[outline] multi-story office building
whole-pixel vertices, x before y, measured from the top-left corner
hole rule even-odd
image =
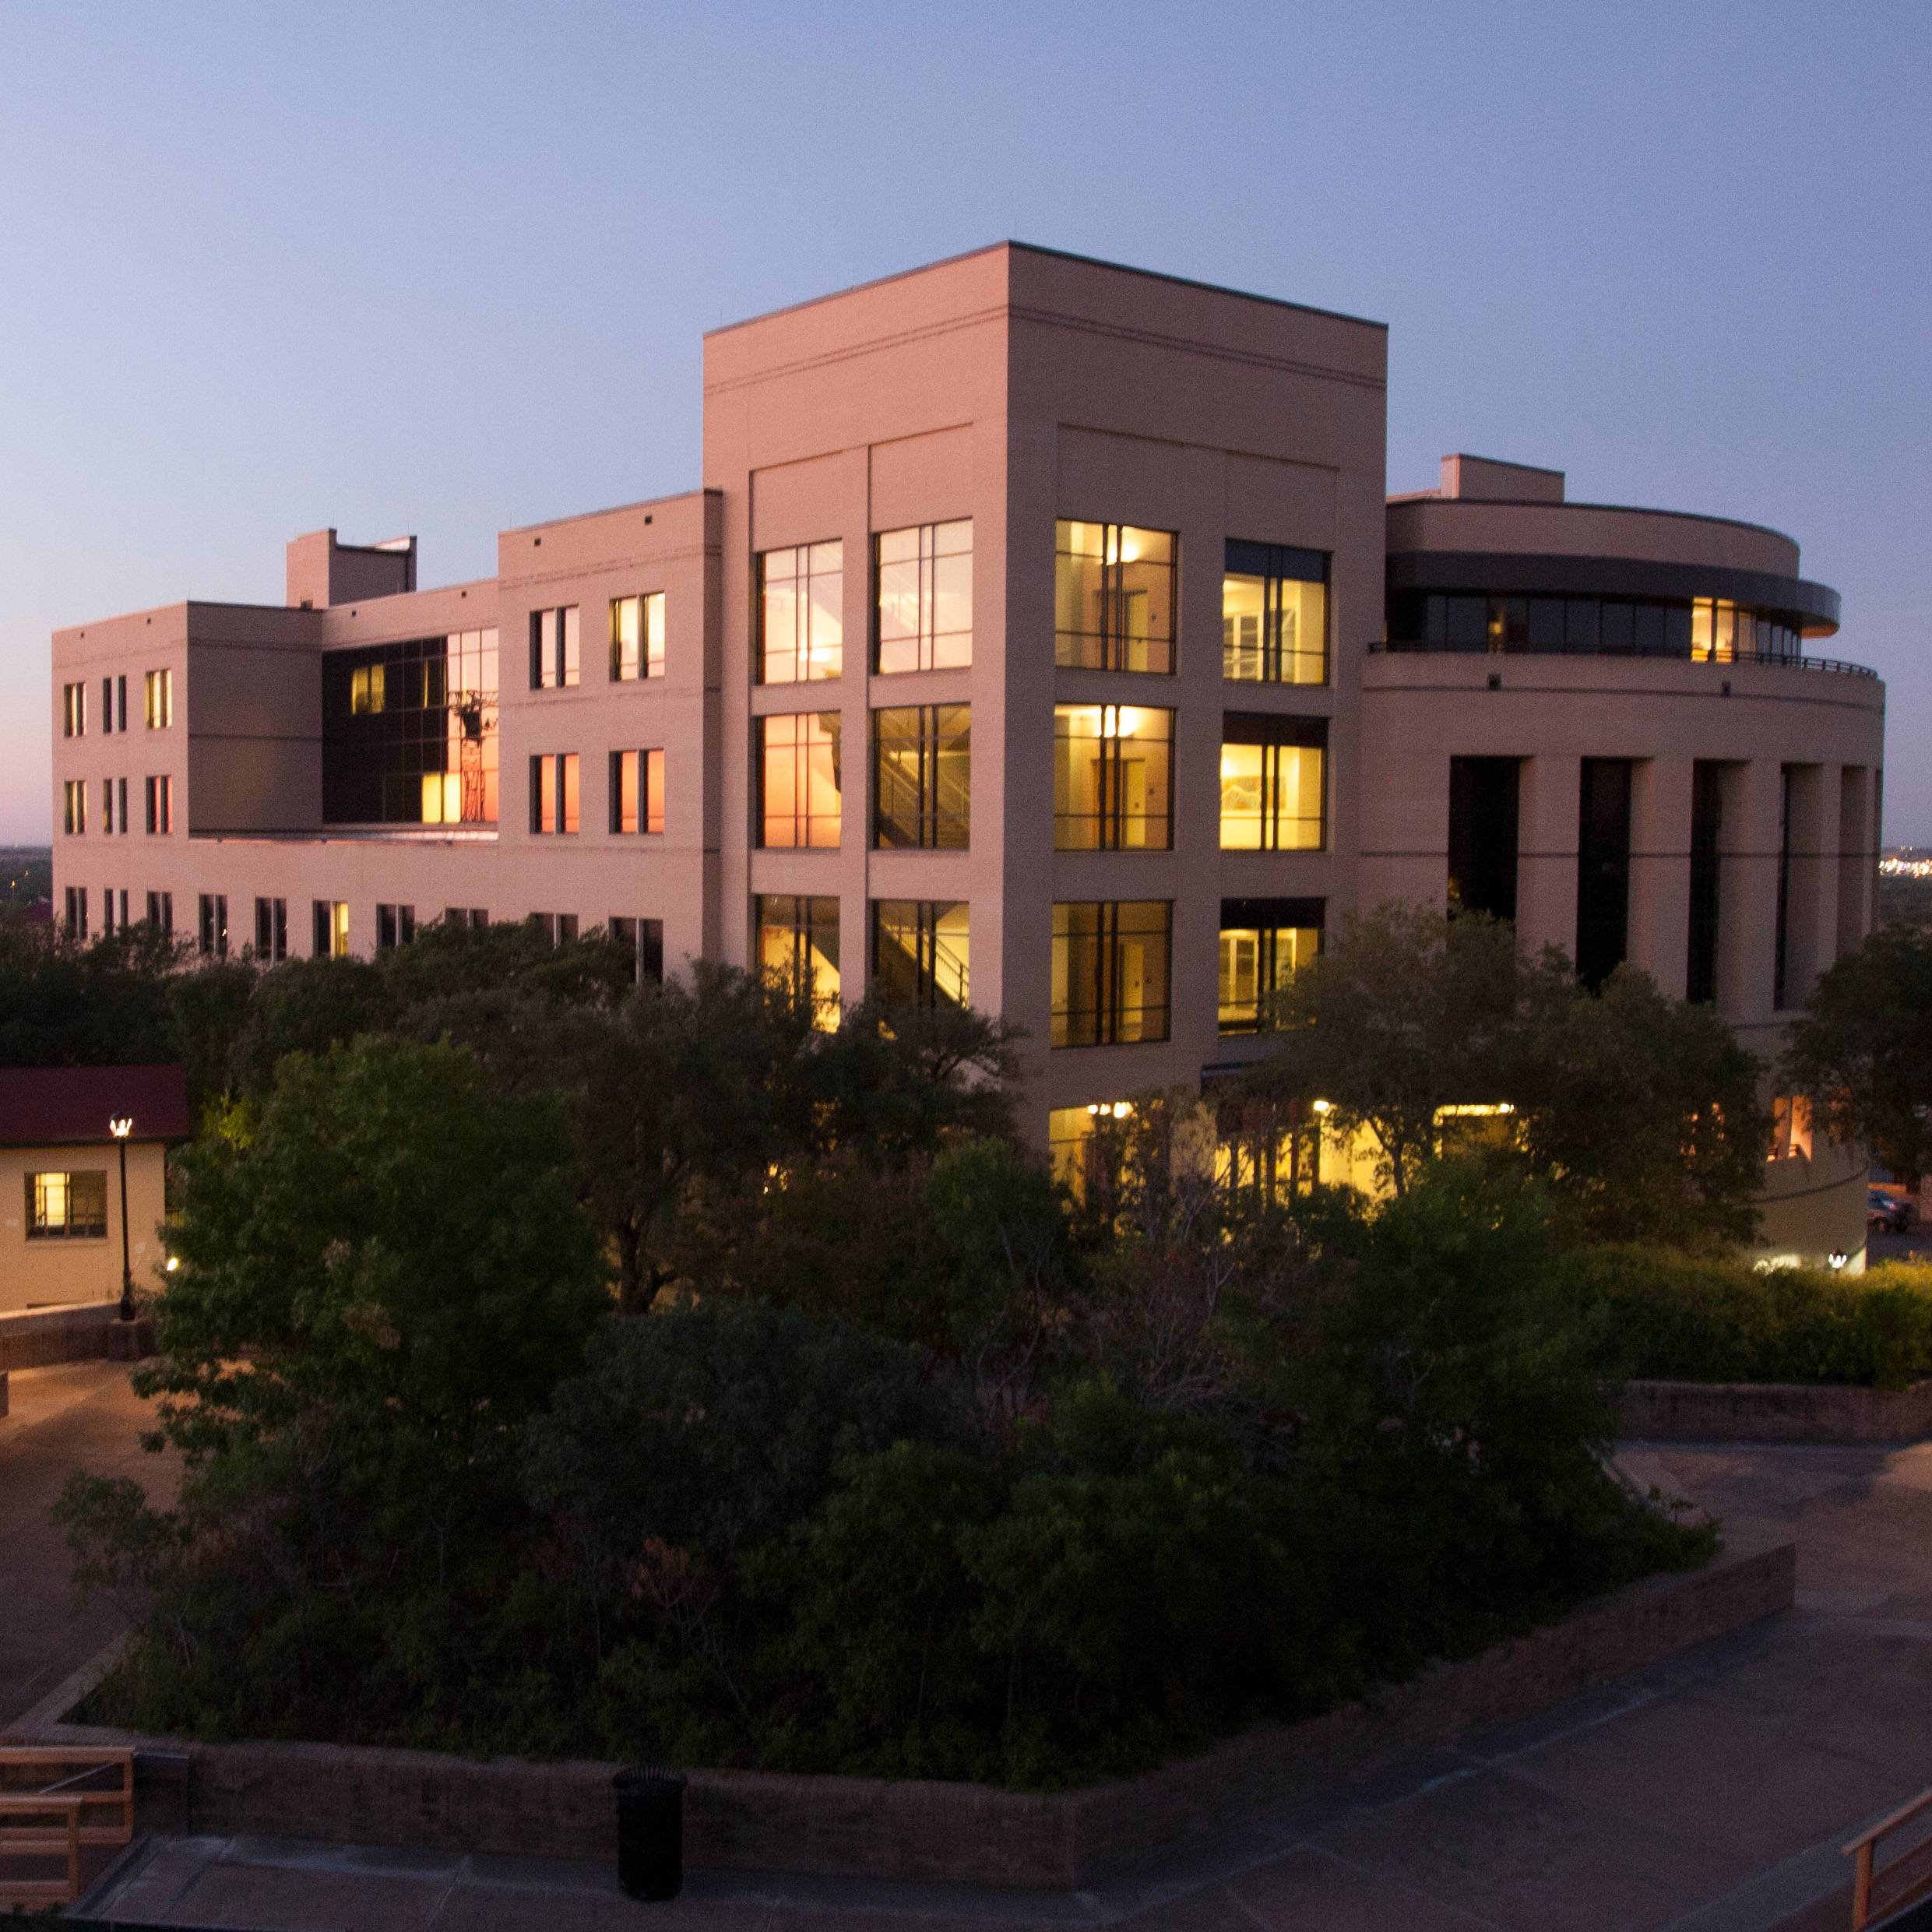
[[[1441,494],[1385,502],[1385,333],[1380,325],[1010,244],[715,332],[706,341],[703,488],[689,494],[503,533],[493,579],[419,590],[413,540],[358,549],[322,532],[290,546],[286,608],[183,603],[55,635],[56,905],[79,931],[150,918],[214,951],[343,952],[403,942],[426,919],[544,919],[557,931],[614,924],[649,972],[702,955],[796,973],[829,1003],[880,985],[900,998],[967,1001],[1026,1029],[1026,1124],[1039,1142],[1074,1140],[1095,1107],[1251,1057],[1265,995],[1350,910],[1397,895],[1486,906],[1575,952],[1592,976],[1628,955],[1674,992],[1713,998],[1761,1048],[1818,972],[1870,923],[1884,694],[1869,675],[1829,674],[1800,641],[1835,629],[1835,595],[1802,580],[1788,539],[1725,521],[1566,504],[1554,473],[1451,458]],[[1830,1196],[1854,1248],[1863,1237],[1845,1168]]]

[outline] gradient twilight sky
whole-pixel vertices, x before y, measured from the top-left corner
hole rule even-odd
[[[1008,236],[1377,318],[1391,324],[1390,488],[1431,487],[1439,453],[1459,449],[1568,470],[1573,498],[1704,511],[1771,523],[1802,542],[1804,572],[1841,589],[1846,626],[1822,650],[1876,666],[1891,684],[1887,838],[1932,842],[1932,678],[1923,664],[1932,498],[1932,7],[1923,0],[1518,4],[1027,5],[144,5],[0,0],[0,842],[50,837],[51,629],[184,596],[280,603],[286,540],[330,523],[351,542],[419,532],[425,585],[489,574],[498,528],[695,486],[702,329]]]

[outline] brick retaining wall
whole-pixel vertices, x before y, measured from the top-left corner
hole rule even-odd
[[[1202,1756],[1135,1779],[1064,1794],[1022,1794],[970,1785],[744,1772],[692,1772],[686,1795],[685,1856],[692,1866],[1029,1888],[1073,1888],[1095,1883],[1177,1844],[1222,1830],[1248,1810],[1355,1783],[1477,1727],[1527,1716],[1599,1680],[1642,1666],[1790,1606],[1795,1581],[1795,1547],[1784,1543],[1727,1552],[1698,1572],[1656,1578],[1585,1607],[1562,1623],[1318,1719],[1258,1728]],[[347,1843],[564,1858],[609,1858],[615,1854],[611,1765],[469,1760],[425,1752],[296,1744],[184,1744],[61,1723],[93,1679],[84,1673],[56,1691],[9,1733],[10,1741],[135,1744],[141,1827],[159,1832],[295,1837]]]
[[[0,1314],[0,1371],[19,1370],[105,1357],[108,1352],[110,1329],[118,1314],[118,1304],[112,1301]]]
[[[1860,1387],[1765,1384],[1708,1384],[1650,1380],[1626,1382],[1621,1402],[1620,1432],[1624,1437],[1680,1441],[1747,1441],[1854,1445],[1907,1442],[1932,1437],[1932,1380],[1897,1392]]]

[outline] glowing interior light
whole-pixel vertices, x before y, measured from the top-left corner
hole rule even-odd
[[[1312,1102],[1312,1109],[1317,1114],[1325,1115],[1332,1110],[1332,1103],[1325,1099],[1318,1099]]]

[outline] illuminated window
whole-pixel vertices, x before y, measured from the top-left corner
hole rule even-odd
[[[202,955],[224,959],[228,955],[230,937],[226,895],[202,894],[199,897],[199,950]]]
[[[318,900],[313,902],[312,954],[316,958],[343,958],[349,954],[349,909],[347,903]]]
[[[533,690],[572,688],[579,685],[580,675],[580,612],[577,606],[532,611],[530,618],[530,688]]]
[[[877,846],[963,849],[969,845],[971,787],[970,707],[964,705],[885,709],[874,712],[875,810],[874,839]]]
[[[498,818],[498,634],[494,628],[325,653],[322,658],[323,818],[326,824],[494,825]]]
[[[1305,1116],[1299,1102],[1278,1107],[1263,1102],[1221,1106],[1216,1114],[1216,1174],[1219,1184],[1233,1192],[1253,1192],[1265,1201],[1281,1201],[1311,1191],[1319,1177],[1321,1128],[1316,1118]]]
[[[284,960],[287,955],[287,906],[286,899],[257,897],[255,901],[255,950],[258,958],[273,962]]]
[[[577,754],[532,755],[530,762],[530,832],[538,835],[575,835],[580,829],[579,758]]]
[[[63,810],[63,829],[65,834],[76,836],[84,834],[86,829],[86,785],[84,780],[63,781],[62,791]]]
[[[1066,850],[1164,849],[1171,845],[1173,711],[1168,709],[1110,705],[1055,706],[1054,845]]]
[[[1061,519],[1056,525],[1055,663],[1064,667],[1168,673],[1174,669],[1175,539],[1172,533],[1123,526]]]
[[[171,833],[173,825],[171,776],[163,775],[148,776],[145,781],[145,803],[146,831],[151,835]]]
[[[1319,850],[1325,846],[1325,776],[1327,720],[1230,714],[1224,720],[1221,751],[1220,845],[1223,850]]]
[[[755,721],[759,787],[758,815],[759,845],[772,849],[836,848],[841,836],[840,720],[836,713],[774,715]]]
[[[1056,903],[1052,937],[1050,1044],[1057,1047],[1161,1040],[1168,1037],[1172,907],[1169,902]]]
[[[661,835],[664,829],[664,752],[661,748],[642,751],[613,751],[610,755],[610,829],[613,833]]]
[[[1229,680],[1320,685],[1328,682],[1327,613],[1328,558],[1321,552],[1232,540],[1226,543],[1223,582],[1223,676]]]
[[[972,522],[964,519],[881,533],[875,537],[876,596],[876,669],[882,674],[969,666],[972,657]]]
[[[63,684],[63,736],[71,737],[85,735],[86,726],[86,687],[84,681]]]
[[[166,729],[172,723],[172,686],[171,668],[146,671],[144,681],[144,719],[147,729]]]
[[[967,903],[884,899],[873,904],[871,991],[889,1004],[931,1008],[966,1006],[969,1002],[970,921]]]
[[[765,896],[755,898],[753,907],[756,959],[760,970],[778,975],[797,995],[811,999],[819,1024],[829,1029],[837,1023],[840,992],[839,901],[834,897]]]
[[[665,673],[665,618],[663,593],[618,597],[611,601],[610,676],[613,681],[629,681],[662,677]]]
[[[1271,998],[1285,987],[1294,971],[1314,956],[1321,947],[1324,906],[1321,899],[1232,899],[1222,901],[1219,934],[1219,1029],[1223,1035],[1255,1032],[1265,1022]]]
[[[350,707],[352,716],[368,716],[382,713],[385,709],[386,666],[381,663],[354,667],[350,674]]]
[[[104,1238],[107,1233],[107,1174],[104,1170],[30,1172],[25,1177],[26,1235],[29,1239]]]
[[[663,928],[660,920],[613,917],[608,923],[611,940],[631,954],[634,964],[634,977],[637,984],[661,984],[663,979]]]
[[[1773,1161],[1798,1156],[1809,1161],[1813,1153],[1813,1122],[1811,1103],[1806,1096],[1775,1096],[1772,1101],[1773,1129],[1768,1158]]]
[[[843,604],[843,543],[836,540],[764,552],[758,558],[758,644],[756,682],[769,684],[788,684],[839,677],[842,670]]]

